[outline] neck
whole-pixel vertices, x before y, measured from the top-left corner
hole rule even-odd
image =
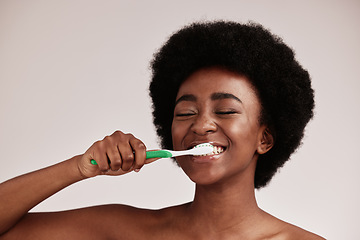
[[[226,183],[218,183],[210,185],[197,185],[196,188],[194,201],[189,206],[189,211],[191,218],[194,222],[195,225],[201,224],[201,227],[211,229],[211,231],[222,231],[234,228],[246,227],[248,223],[254,220],[261,212],[257,204],[255,196],[254,186],[251,182],[246,184],[238,179],[226,181]]]

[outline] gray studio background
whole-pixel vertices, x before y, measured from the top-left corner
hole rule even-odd
[[[153,54],[175,30],[195,20],[225,19],[246,22],[250,20],[261,23],[295,49],[297,58],[311,74],[316,94],[316,116],[307,129],[303,146],[281,170],[268,187],[256,192],[260,207],[279,218],[331,239],[360,239],[358,216],[360,212],[359,204],[360,158],[358,153],[360,130],[359,86],[360,64],[360,2],[355,0],[291,1],[232,1],[228,0],[218,1],[172,1],[58,0],[0,0],[0,182],[21,174],[48,166],[82,153],[94,142],[118,129],[133,134],[144,141],[148,148],[159,148],[152,123],[150,102],[146,92],[150,76],[149,63]],[[118,177],[98,177],[78,183],[60,192],[36,207],[33,211],[54,211],[99,204],[122,203],[147,208],[160,208],[192,200],[194,186],[180,170],[167,158],[142,168],[139,174],[134,173]]]

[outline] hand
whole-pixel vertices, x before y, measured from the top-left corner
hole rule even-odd
[[[144,143],[140,140],[136,138],[131,134],[125,134],[120,131],[115,131],[111,136],[106,136],[103,140],[95,142],[82,156],[78,161],[78,167],[83,177],[92,177],[98,175],[121,175],[135,170],[137,173],[142,168],[144,164],[155,161],[157,159],[150,159],[146,160],[146,148]],[[97,165],[90,164],[92,159],[96,160]]]

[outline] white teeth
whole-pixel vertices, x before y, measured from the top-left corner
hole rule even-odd
[[[213,146],[213,152],[209,153],[210,154],[200,155],[203,156],[216,155],[221,153],[224,152],[224,148],[219,146]]]
[[[223,152],[224,150],[225,149],[219,146],[214,146],[214,148],[212,149],[214,149],[212,154],[219,154]]]

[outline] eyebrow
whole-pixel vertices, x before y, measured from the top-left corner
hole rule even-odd
[[[190,94],[186,94],[180,97],[180,98],[176,100],[175,105],[175,106],[180,102],[184,101],[188,101],[195,102],[197,99],[194,95]]]
[[[215,101],[216,100],[229,99],[233,99],[241,103],[243,102],[240,99],[234,95],[230,93],[216,92],[211,95],[211,100]],[[190,94],[186,94],[180,97],[180,98],[176,100],[175,104],[176,106],[179,102],[186,101],[195,102],[197,101],[197,97],[194,95]]]
[[[231,99],[233,99],[241,103],[243,102],[240,99],[234,95],[230,93],[216,92],[218,93],[214,93],[211,95],[211,99],[214,100]]]

